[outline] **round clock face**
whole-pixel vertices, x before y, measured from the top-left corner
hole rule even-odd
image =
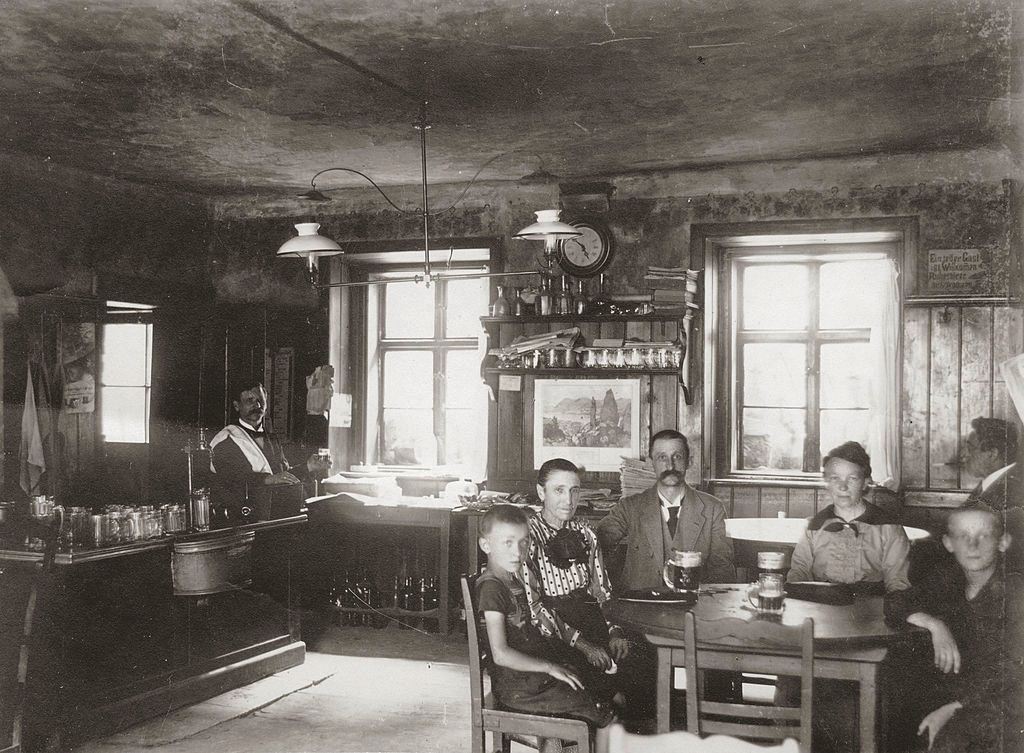
[[[560,244],[559,264],[569,274],[580,277],[592,276],[604,269],[611,260],[612,246],[612,237],[608,229],[599,223],[587,221],[570,222],[582,235],[562,240]]]

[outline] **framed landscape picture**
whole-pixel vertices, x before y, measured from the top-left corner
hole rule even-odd
[[[533,439],[535,469],[548,459],[562,456],[588,471],[601,472],[619,471],[621,456],[640,457],[640,379],[536,379],[535,384]]]

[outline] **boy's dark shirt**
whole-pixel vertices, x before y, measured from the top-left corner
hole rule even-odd
[[[990,708],[996,704],[1004,704],[1002,712],[1019,719],[1021,715],[1022,667],[1024,659],[1024,576],[1014,573],[1004,574],[1000,567],[976,596],[969,601],[965,595],[966,577],[954,560],[926,575],[919,584],[906,590],[887,594],[885,601],[886,620],[894,627],[905,626],[906,617],[916,612],[922,612],[942,620],[946,624],[956,641],[961,657],[961,673],[943,675],[937,691],[936,706],[955,701],[963,702],[964,708],[960,713],[968,716],[973,708]]]
[[[489,611],[502,613],[505,617],[506,642],[509,647],[529,656],[548,661],[553,660],[548,642],[531,621],[530,612],[524,587],[513,579],[512,589],[503,581],[493,574],[485,571],[476,581],[477,604],[480,613],[478,622],[481,635],[487,640],[486,624],[482,621],[484,613]],[[492,689],[499,698],[513,690],[532,688],[550,678],[546,673],[525,672],[494,664],[488,641],[488,669],[492,682]]]

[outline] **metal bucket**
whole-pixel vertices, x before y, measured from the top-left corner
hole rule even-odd
[[[171,566],[174,596],[195,596],[219,593],[246,587],[252,583],[252,546],[255,536],[253,531],[223,536],[218,536],[192,541],[176,541],[173,546]]]

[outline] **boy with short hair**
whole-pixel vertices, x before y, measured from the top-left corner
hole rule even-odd
[[[930,711],[919,724],[918,735],[928,733],[929,747],[937,751],[1016,751],[1021,749],[1024,649],[1024,575],[1004,572],[1002,556],[1009,546],[1011,537],[1005,532],[1002,515],[986,505],[977,502],[951,511],[942,544],[954,556],[956,564],[930,572],[920,583],[904,591],[889,593],[886,598],[886,617],[893,624],[909,623],[927,629],[931,634],[935,679]]]
[[[524,511],[514,505],[498,504],[491,507],[481,519],[479,545],[488,557],[486,570],[476,579],[477,608],[483,616],[491,663],[490,669],[492,693],[505,708],[521,711],[579,718],[602,728],[614,719],[612,712],[594,700],[574,670],[560,664],[550,645],[531,622],[525,591],[519,575],[529,544],[528,519]],[[560,750],[560,740],[543,740],[541,749],[543,753]]]

